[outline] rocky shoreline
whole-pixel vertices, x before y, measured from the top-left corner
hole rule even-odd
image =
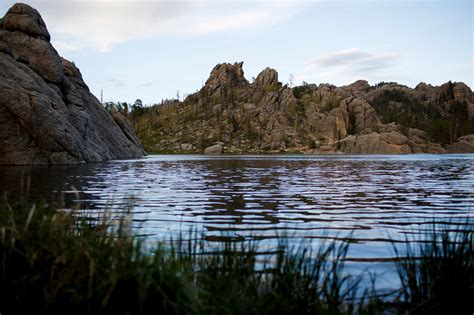
[[[290,87],[278,81],[278,72],[267,67],[251,83],[244,77],[243,62],[219,64],[215,67],[201,90],[188,96],[184,101],[172,101],[146,109],[135,121],[134,126],[141,141],[149,151],[165,153],[206,153],[210,154],[231,153],[271,153],[286,152],[312,154],[353,154],[474,153],[474,96],[469,87],[463,83],[448,83],[436,87],[421,82],[415,89],[394,83],[383,83],[371,87],[367,81],[359,80],[347,86],[338,87],[328,84],[306,84],[296,87]]]

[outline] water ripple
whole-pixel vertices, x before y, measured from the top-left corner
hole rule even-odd
[[[262,243],[274,242],[276,237],[284,235],[298,244],[304,238],[311,241],[309,246],[316,246],[325,239],[335,239],[349,235],[354,242],[349,254],[351,258],[361,260],[383,260],[391,257],[392,251],[387,239],[403,242],[408,234],[427,233],[435,222],[447,223],[452,229],[474,224],[472,209],[474,204],[474,155],[410,155],[406,156],[337,156],[319,157],[297,156],[151,156],[138,160],[128,160],[82,166],[52,167],[0,168],[0,188],[9,190],[24,184],[24,177],[30,178],[32,192],[44,196],[54,192],[73,192],[76,188],[81,193],[77,196],[73,193],[65,194],[73,200],[82,202],[90,209],[98,211],[105,209],[117,211],[130,207],[139,233],[148,235],[152,240],[163,239],[188,230],[201,231],[207,239],[214,240],[223,235],[244,239],[260,239]]]

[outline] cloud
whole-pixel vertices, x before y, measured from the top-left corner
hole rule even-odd
[[[153,84],[150,82],[147,82],[143,83],[137,86],[140,87],[151,87]]]
[[[51,41],[56,50],[63,52],[66,51],[72,52],[79,51],[81,48],[82,47],[76,44],[72,41],[64,41],[51,39],[53,40]]]
[[[368,71],[376,71],[390,67],[393,61],[399,57],[399,54],[389,53],[375,53],[362,50],[358,48],[352,48],[346,50],[338,51],[316,58],[308,63],[308,67],[324,68],[341,67],[350,69],[354,71],[359,71],[363,72]]]
[[[105,81],[111,84],[116,87],[126,87],[127,85],[127,84],[124,80],[109,78],[110,79],[105,79]]]
[[[370,54],[366,52],[356,48],[351,48],[353,49],[349,49],[335,52],[319,57],[312,61],[308,63],[309,66],[324,67],[340,66],[342,65],[356,63],[367,58],[370,58]]]
[[[150,38],[162,36],[200,36],[210,34],[252,29],[274,25],[291,16],[296,12],[298,7],[295,3],[301,1],[205,1],[201,0],[189,1],[172,1],[150,0],[137,1],[129,0],[114,1],[110,0],[54,0],[48,1],[32,0],[27,2],[40,11],[60,50],[76,51],[83,49],[95,49],[101,51],[108,51],[115,45],[133,40]]]
[[[358,79],[365,79],[371,81],[377,81],[402,79],[407,77],[394,73],[395,62],[400,58],[400,54],[396,53],[374,52],[357,48],[351,48],[345,50],[337,51],[318,57],[306,63],[303,73],[296,76],[298,80],[313,82],[317,82],[321,80],[329,80],[337,84],[344,84],[352,82]]]

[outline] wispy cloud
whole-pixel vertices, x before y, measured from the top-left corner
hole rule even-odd
[[[144,88],[148,87],[151,87],[153,85],[152,82],[147,82],[143,83],[137,86],[140,87],[146,87]]]
[[[62,52],[66,51],[73,52],[78,51],[83,48],[81,47],[83,46],[78,45],[78,43],[74,43],[74,41],[66,41],[58,40],[53,38],[52,41],[53,46],[59,51]]]
[[[356,48],[353,48],[345,50],[338,51],[316,58],[308,63],[308,67],[325,68],[342,67],[354,71],[376,71],[390,67],[395,59],[399,58],[399,54],[391,53],[375,53]]]
[[[289,17],[301,7],[293,5],[298,0],[288,1],[222,1],[212,0],[178,1],[146,0],[141,1],[125,0],[118,1],[104,0],[78,0],[74,1],[66,0],[56,0],[48,1],[32,0],[27,2],[38,9],[44,18],[53,36],[57,41],[53,43],[61,50],[95,49],[101,51],[108,51],[115,45],[137,39],[150,38],[160,36],[195,36],[257,28],[276,24]]]
[[[109,83],[115,87],[125,87],[129,84],[126,83],[126,81],[118,79],[108,78],[110,79],[105,79],[106,82]]]
[[[325,55],[319,56],[307,63],[303,72],[296,76],[298,80],[314,82],[331,80],[336,83],[346,83],[360,79],[366,79],[370,81],[374,81],[391,80],[403,78],[405,76],[395,73],[393,68],[396,62],[401,56],[397,53],[375,52],[358,48],[352,48],[344,50],[336,51]]]

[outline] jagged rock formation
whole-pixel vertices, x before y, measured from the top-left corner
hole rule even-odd
[[[0,21],[0,164],[71,164],[87,162],[97,162],[112,159],[138,157],[145,155],[143,149],[127,119],[118,113],[110,115],[90,92],[82,77],[78,68],[71,62],[60,57],[50,42],[50,35],[38,11],[24,4],[14,4]]]
[[[308,84],[292,88],[278,82],[278,73],[273,69],[265,68],[251,84],[244,77],[242,63],[217,65],[201,90],[189,96],[182,102],[174,101],[150,108],[137,121],[135,126],[141,140],[149,150],[159,152],[202,152],[205,148],[217,143],[223,144],[224,152],[232,153],[251,152],[301,152],[317,154],[332,153],[361,154],[388,154],[474,152],[474,134],[474,117],[474,97],[470,88],[463,83],[447,83],[437,87],[421,83],[414,89],[394,83],[383,83],[371,87],[367,81],[359,80],[347,86],[338,87],[328,84]]]

